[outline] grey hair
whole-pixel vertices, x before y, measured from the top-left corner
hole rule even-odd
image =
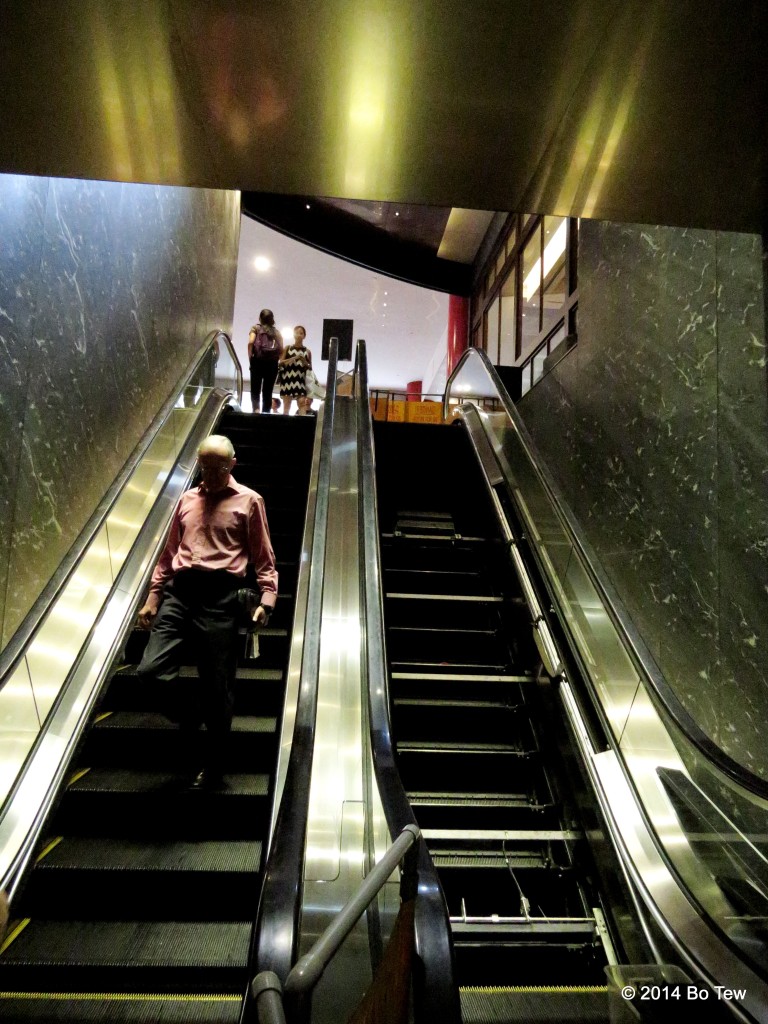
[[[198,447],[197,452],[198,456],[204,453],[213,452],[220,454],[231,460],[234,458],[235,454],[234,446],[229,438],[223,435],[218,435],[212,434],[205,438]]]

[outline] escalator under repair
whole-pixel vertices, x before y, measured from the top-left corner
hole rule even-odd
[[[267,840],[314,434],[315,418],[257,417],[226,411],[215,429],[231,438],[237,455],[235,478],[264,496],[279,575],[279,598],[268,628],[259,631],[259,659],[247,657],[245,635],[236,678],[233,730],[228,745],[223,789],[195,791],[188,785],[201,766],[183,746],[181,732],[162,712],[168,696],[159,685],[144,684],[134,674],[147,636],[136,632],[129,638],[123,663],[113,672],[52,815],[43,830],[43,839],[14,904],[14,921],[0,956],[0,1016],[5,1021],[190,1021],[218,1023],[238,1021],[248,981],[251,932],[258,904]],[[183,657],[178,699],[197,674],[188,649]]]
[[[375,438],[383,589],[393,735],[401,777],[439,875],[448,907],[464,1020],[608,1020],[604,967],[613,957],[593,861],[556,736],[549,679],[542,672],[525,601],[506,556],[500,531],[464,428],[375,423]]]

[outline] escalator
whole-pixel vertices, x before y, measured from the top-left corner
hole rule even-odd
[[[400,775],[438,873],[447,902],[464,1020],[608,1020],[604,967],[614,955],[573,786],[561,756],[546,677],[542,677],[541,658],[532,638],[529,612],[507,557],[497,521],[464,429],[377,423],[375,429],[381,560],[393,733]]]
[[[246,657],[246,636],[236,680],[234,721],[222,790],[191,791],[188,783],[198,768],[201,751],[182,748],[180,731],[163,715],[169,695],[138,680],[134,672],[147,636],[134,632],[102,695],[62,793],[44,827],[35,859],[14,900],[14,921],[0,956],[0,1013],[5,1021],[98,1020],[237,1021],[247,986],[250,944],[266,854],[298,572],[314,440],[314,418],[252,417],[227,410],[215,429],[232,439],[237,455],[236,479],[264,496],[280,578],[278,602],[269,626],[258,634],[258,658]],[[175,700],[196,674],[189,657]]]

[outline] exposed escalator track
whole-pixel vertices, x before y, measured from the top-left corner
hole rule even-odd
[[[236,681],[235,715],[222,790],[194,791],[188,786],[195,769],[194,752],[183,749],[179,730],[163,714],[164,692],[141,683],[134,672],[147,635],[135,633],[129,641],[124,663],[113,673],[65,788],[44,831],[44,839],[13,907],[16,919],[0,956],[0,1016],[5,1021],[238,1021],[248,981],[248,954],[265,859],[298,566],[315,426],[314,418],[255,417],[226,411],[216,430],[231,437],[237,454],[236,479],[264,495],[280,577],[280,596],[269,626],[259,634],[259,659],[246,657],[245,635]],[[190,658],[179,686],[196,674]]]
[[[551,726],[546,693],[527,608],[506,556],[498,527],[465,431],[461,428],[376,423],[375,436],[385,621],[393,731],[401,777],[438,872],[448,905],[464,1020],[607,1020],[605,927],[586,843]]]

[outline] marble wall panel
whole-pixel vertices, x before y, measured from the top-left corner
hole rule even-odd
[[[726,749],[745,748],[734,736],[756,735],[754,722],[766,723],[768,654],[759,654],[766,593],[766,447],[765,327],[759,238],[694,230],[582,221],[580,235],[578,360],[565,359],[520,402],[520,410],[605,569],[669,682],[705,730]],[[768,755],[748,755],[768,770]]]
[[[22,427],[26,407],[31,349],[24,343],[29,336],[37,299],[48,180],[14,175],[0,191],[0,348],[0,638],[2,633],[10,556],[16,506],[15,497],[21,454]]]
[[[4,437],[20,422],[17,442],[6,447],[0,467],[4,505],[0,554],[4,644],[39,594],[180,377],[212,325],[231,331],[239,229],[239,193],[59,179],[23,179],[0,175],[0,229],[10,225],[8,210],[14,210],[17,245],[3,248],[0,281],[0,305],[15,321],[14,332],[2,334],[0,400]]]
[[[761,240],[757,235],[718,235],[717,250],[718,284],[718,444],[720,625],[720,742],[734,756],[767,775],[765,734],[768,721],[768,492],[768,373],[766,366],[765,299],[765,268]]]

